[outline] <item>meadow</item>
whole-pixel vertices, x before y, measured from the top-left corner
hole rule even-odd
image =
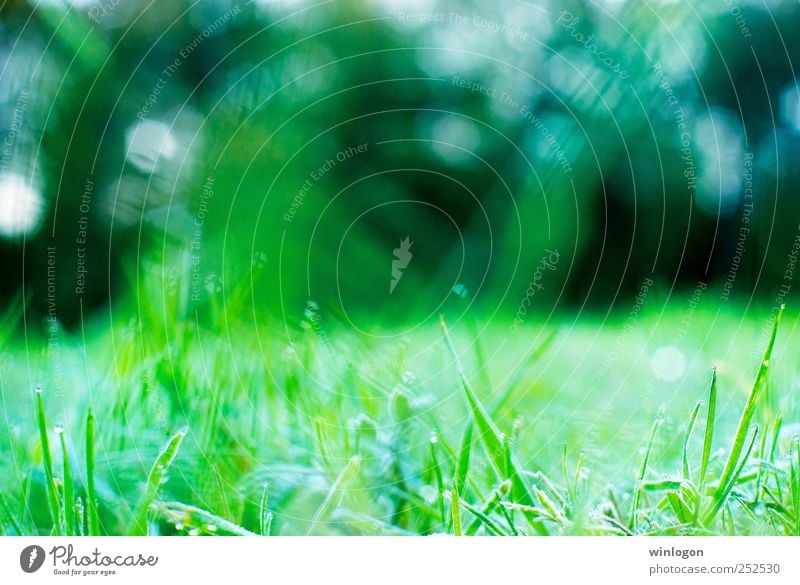
[[[219,307],[216,323],[204,325],[200,318],[171,319],[169,311],[126,318],[117,310],[112,327],[88,321],[82,330],[28,338],[27,346],[11,334],[22,318],[21,303],[7,309],[0,327],[3,359],[0,375],[3,421],[0,425],[0,529],[6,534],[295,535],[318,534],[373,535],[633,535],[800,535],[800,413],[795,336],[799,322],[797,311],[753,306],[726,311],[682,296],[631,319],[628,313],[560,315],[543,324],[469,320],[430,322],[397,336],[371,340],[327,325],[324,311],[312,305],[301,328],[251,327]]]

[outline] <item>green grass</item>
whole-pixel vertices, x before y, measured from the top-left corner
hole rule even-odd
[[[560,323],[521,331],[513,340],[501,324],[484,330],[441,322],[403,338],[401,350],[390,344],[359,345],[351,336],[307,330],[287,339],[243,328],[227,339],[189,322],[176,324],[164,338],[133,323],[93,336],[86,346],[64,333],[60,349],[61,387],[53,380],[53,355],[29,353],[30,371],[20,347],[4,340],[7,359],[0,372],[6,428],[0,428],[0,529],[7,534],[135,534],[167,535],[404,534],[509,535],[584,534],[800,534],[800,459],[796,356],[791,340],[797,316],[778,316],[759,358],[753,358],[762,320],[742,321],[699,312],[680,349],[695,358],[679,381],[663,382],[652,375],[648,355],[674,338],[669,318],[647,316],[623,337],[619,322]],[[619,344],[619,357],[601,374],[609,346]],[[42,391],[24,391],[29,372]],[[348,355],[347,366],[333,359]]]

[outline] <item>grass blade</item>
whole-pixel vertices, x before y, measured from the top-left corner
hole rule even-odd
[[[794,533],[796,536],[800,536],[800,438],[795,437],[792,443],[792,449],[790,449],[790,465],[789,463],[791,482],[791,491],[794,510],[794,522],[795,520]]]
[[[650,491],[654,492],[663,491],[671,491],[676,492],[680,490],[683,485],[683,480],[676,480],[662,479],[664,480],[648,481],[643,482],[641,486],[643,491]]]
[[[454,360],[473,420],[490,461],[497,474],[503,479],[507,476],[511,481],[511,493],[514,499],[520,503],[534,508],[535,503],[531,494],[526,485],[522,480],[513,462],[506,461],[504,444],[500,433],[477,397],[467,379],[448,331],[445,321],[442,316],[440,324],[445,342]],[[547,530],[543,523],[529,514],[525,514],[526,518],[533,528],[541,535],[547,534]]]
[[[446,531],[445,521],[446,523],[444,485],[443,476],[437,453],[437,448],[438,438],[436,433],[434,432],[429,442],[430,444],[433,472],[437,483],[437,490],[438,494],[437,498],[440,517],[443,524],[443,530]]]
[[[259,521],[260,519],[260,526],[259,526],[261,535],[265,536],[269,536],[271,531],[271,526],[273,515],[269,510],[268,505],[268,485],[265,485],[262,495],[260,506]]]
[[[43,403],[41,387],[36,387],[36,394],[37,420],[40,437],[45,476],[46,490],[51,517],[53,521],[53,530],[55,535],[63,535],[60,513],[60,507],[58,493],[55,484],[53,472],[53,465],[47,432],[47,424],[45,411]]]
[[[182,429],[172,436],[157,458],[149,473],[145,490],[136,510],[135,514],[128,530],[128,535],[133,536],[147,534],[147,514],[155,499],[161,485],[167,480],[169,468],[177,455],[180,445],[186,434],[186,429]]]
[[[475,525],[483,524],[489,532],[499,536],[507,536],[508,534],[501,529],[488,515],[461,499],[459,502],[461,506],[471,513],[476,518]],[[469,534],[474,534],[474,532],[470,532]]]
[[[466,426],[462,440],[457,462],[456,467],[456,472],[453,481],[454,487],[463,495],[466,491],[466,484],[469,471],[472,443],[473,425],[470,420]]]
[[[663,405],[659,411],[651,427],[646,448],[634,489],[630,525],[631,531],[636,533],[638,525],[638,514],[642,491],[642,486],[644,479],[656,433],[663,420]]]
[[[737,479],[741,474],[742,470],[750,456],[758,434],[758,426],[754,424],[751,428],[752,434],[740,462],[730,480],[721,491],[719,486],[718,486],[715,494],[720,492],[720,501],[724,502],[730,514],[730,508],[727,502],[727,499],[733,488],[737,483]]]
[[[453,520],[453,530],[455,536],[462,536],[461,512],[458,491],[456,485],[454,485],[451,491],[451,513]]]
[[[486,517],[493,512],[501,501],[509,495],[511,486],[510,481],[506,480],[496,487],[485,501],[479,511]],[[480,527],[481,521],[479,517],[478,517],[466,528],[465,535],[474,535]]]
[[[87,494],[87,505],[86,509],[87,527],[87,533],[91,536],[95,536],[100,535],[98,502],[95,481],[95,443],[94,439],[95,433],[95,418],[91,407],[87,410],[86,425],[86,443],[85,448],[86,452]]]
[[[769,341],[750,393],[741,416],[730,452],[722,473],[710,508],[703,518],[704,524],[708,524],[716,515],[725,502],[727,486],[733,481],[756,408],[760,396],[766,383],[771,355],[774,345],[778,328],[784,309],[783,304],[778,312],[772,330]]]
[[[85,536],[84,525],[85,527],[85,515],[83,501],[80,496],[76,498],[74,510],[75,510],[75,514],[76,534],[79,536]]]
[[[246,536],[257,536],[256,534],[238,525],[212,513],[197,507],[177,502],[156,502],[152,504],[152,508],[157,515],[174,524],[181,524],[186,527],[208,534]]]
[[[355,479],[359,471],[361,460],[361,456],[353,456],[338,476],[331,486],[325,499],[316,512],[311,522],[307,535],[310,535],[317,524],[327,520],[340,504],[346,492],[350,485]]]
[[[716,413],[717,385],[717,372],[716,368],[712,368],[712,375],[710,387],[703,446],[700,473],[698,483],[698,492],[695,509],[694,522],[696,525],[700,512],[706,483],[714,430]]]
[[[60,441],[62,453],[63,463],[64,495],[63,502],[63,515],[65,523],[66,535],[76,535],[74,487],[65,435],[63,428],[59,427],[57,431]]]
[[[524,364],[520,365],[516,370],[510,382],[507,383],[505,388],[499,397],[491,407],[489,411],[492,415],[496,415],[505,404],[522,381],[529,370],[546,352],[558,335],[557,329],[553,329],[547,335],[543,341],[535,348],[530,353],[525,360]]]
[[[682,461],[683,475],[686,480],[691,480],[691,471],[688,459],[688,445],[695,426],[700,407],[702,406],[702,401],[698,401],[695,405],[690,415],[685,434],[684,439],[682,453]]]

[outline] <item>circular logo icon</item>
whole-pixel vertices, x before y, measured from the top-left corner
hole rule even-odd
[[[20,555],[20,565],[23,571],[27,573],[33,573],[40,569],[45,560],[45,552],[43,548],[37,545],[30,545],[23,549]]]

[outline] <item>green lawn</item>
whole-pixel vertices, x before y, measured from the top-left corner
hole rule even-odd
[[[11,309],[0,326],[2,414],[0,425],[0,531],[7,533],[206,534],[210,533],[329,534],[800,534],[800,414],[796,310],[786,309],[767,368],[760,363],[771,334],[770,307],[689,310],[688,297],[665,303],[663,312],[644,311],[633,320],[624,311],[604,320],[603,315],[561,315],[539,326],[532,317],[518,330],[497,321],[448,322],[453,348],[463,366],[464,382],[439,324],[433,321],[403,335],[371,340],[328,326],[323,311],[294,334],[275,326],[252,327],[225,317],[215,324],[143,315],[141,322],[117,312],[112,329],[97,322],[75,332],[55,331],[53,341],[10,335],[20,313]],[[717,366],[714,407],[709,418],[712,366]],[[88,428],[88,410],[93,412],[93,433]]]

